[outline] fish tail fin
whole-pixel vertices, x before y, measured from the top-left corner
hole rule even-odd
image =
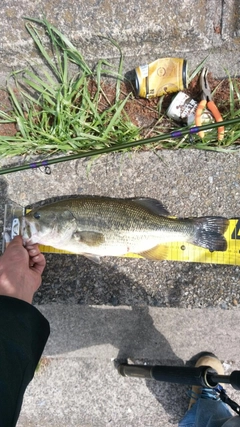
[[[188,241],[193,244],[210,250],[211,251],[225,251],[227,248],[227,242],[224,236],[224,234],[227,229],[229,224],[229,219],[222,217],[214,217],[208,216],[210,217],[191,218],[195,226],[195,232],[192,239]]]

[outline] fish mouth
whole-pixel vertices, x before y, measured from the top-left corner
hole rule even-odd
[[[23,217],[21,223],[21,233],[23,240],[24,245],[28,244],[32,244],[37,243],[36,238],[37,240],[37,235],[38,231],[34,223],[33,223],[26,219],[26,217]]]

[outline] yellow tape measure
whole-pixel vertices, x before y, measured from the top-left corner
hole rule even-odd
[[[177,242],[166,244],[167,250],[167,255],[166,260],[184,262],[194,262],[207,263],[231,265],[240,265],[240,217],[235,219],[230,219],[228,228],[224,235],[227,242],[227,250],[223,252],[211,252],[207,249],[196,246],[189,243]],[[41,251],[47,253],[62,253],[69,254],[69,252],[55,249],[48,246],[40,246]],[[127,254],[123,257],[134,258],[143,258],[136,254]]]
[[[176,243],[169,245],[169,255],[168,259],[175,261],[181,261],[194,262],[207,263],[233,265],[240,265],[240,218],[236,219],[231,219],[229,222],[229,226],[227,230],[224,235],[226,239],[227,243],[227,250],[223,252],[215,251],[211,252],[207,249],[201,248],[188,243],[184,244],[180,243],[178,244]]]

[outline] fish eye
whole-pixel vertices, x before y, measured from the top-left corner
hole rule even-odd
[[[40,219],[41,216],[39,212],[35,212],[33,216],[34,216],[35,219]]]

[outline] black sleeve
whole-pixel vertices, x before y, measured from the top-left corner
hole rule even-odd
[[[45,318],[35,307],[28,303],[18,299],[5,296],[0,296],[0,427],[11,427],[16,425],[19,415],[25,390],[27,386],[32,379],[50,332],[49,323]]]

